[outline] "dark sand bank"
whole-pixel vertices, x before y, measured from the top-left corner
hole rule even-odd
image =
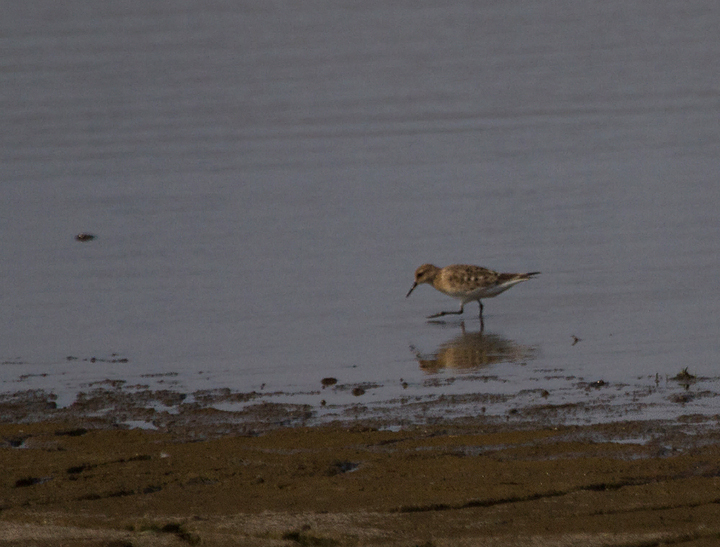
[[[313,428],[276,428],[261,434],[225,434],[189,425],[157,431],[120,429],[77,416],[73,419],[0,424],[0,545],[84,546],[201,545],[288,545],[346,546],[365,545],[439,546],[462,545],[672,545],[695,546],[720,544],[720,438],[716,419],[690,416],[674,423],[626,422],[554,428],[531,422],[509,424],[476,418],[390,431],[381,423],[332,424]]]

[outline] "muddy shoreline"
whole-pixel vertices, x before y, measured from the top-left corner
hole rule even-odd
[[[0,484],[0,545],[96,546],[189,545],[319,545],[323,546],[390,545],[414,546],[475,545],[711,545],[720,540],[720,430],[717,416],[686,415],[671,421],[617,421],[585,426],[552,425],[549,414],[468,417],[414,425],[390,416],[364,416],[360,408],[346,419],[313,427],[302,426],[313,412],[302,405],[261,403],[246,405],[240,413],[219,410],[196,402],[183,406],[174,393],[152,393],[153,400],[164,397],[172,412],[150,408],[147,394],[130,399],[115,389],[84,398],[67,408],[56,408],[44,393],[28,393],[0,404],[0,464],[5,473]]]
[[[176,385],[164,385],[167,374],[162,374],[157,387],[150,382],[136,384],[120,379],[107,379],[88,383],[73,392],[60,394],[40,388],[27,388],[11,392],[0,392],[0,423],[31,423],[48,420],[78,423],[81,427],[102,428],[138,428],[177,434],[184,430],[193,439],[223,435],[258,435],[283,427],[313,427],[336,423],[346,424],[369,423],[374,427],[396,429],[417,425],[431,425],[462,420],[469,415],[483,424],[510,424],[518,428],[529,423],[533,427],[551,427],[561,425],[587,425],[625,421],[712,422],[717,414],[716,400],[720,392],[720,377],[697,377],[685,369],[673,377],[654,375],[641,378],[633,385],[563,376],[564,388],[550,387],[554,377],[548,370],[542,388],[498,391],[496,386],[508,380],[478,373],[444,377],[430,375],[421,386],[409,386],[400,379],[403,395],[386,398],[382,383],[343,383],[334,378],[320,378],[314,391],[271,391],[263,389],[239,393],[225,387],[183,391]],[[473,385],[473,392],[452,393],[452,383]]]

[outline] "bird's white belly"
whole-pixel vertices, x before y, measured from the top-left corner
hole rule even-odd
[[[468,292],[462,291],[445,292],[447,295],[460,300],[463,304],[485,298],[490,298],[498,295],[520,282],[525,281],[522,279],[517,280],[512,280],[503,284],[484,287],[478,287],[478,288]]]

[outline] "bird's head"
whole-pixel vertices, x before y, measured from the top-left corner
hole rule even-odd
[[[412,287],[407,294],[406,297],[409,297],[412,292],[419,284],[428,283],[432,284],[434,280],[440,269],[435,266],[431,264],[424,264],[418,268],[415,272],[415,280]]]

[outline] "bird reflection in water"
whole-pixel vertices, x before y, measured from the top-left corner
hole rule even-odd
[[[535,358],[536,348],[524,346],[494,334],[486,334],[481,331],[475,332],[466,332],[465,323],[461,322],[462,334],[440,345],[434,354],[422,355],[414,346],[409,347],[415,355],[421,369],[428,373],[437,373],[444,369],[451,369],[467,372],[501,362],[522,362]]]

